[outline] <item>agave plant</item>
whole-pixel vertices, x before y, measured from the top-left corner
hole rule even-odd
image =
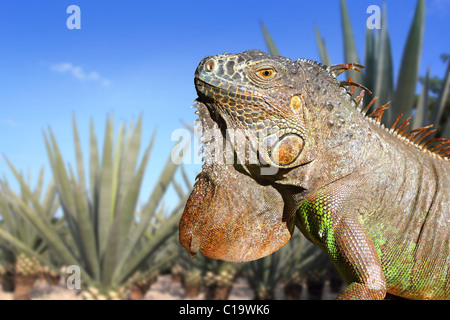
[[[312,245],[304,236],[299,233],[294,233],[293,237],[286,245],[276,252],[264,258],[246,263],[243,268],[243,273],[247,280],[254,294],[254,298],[258,300],[270,300],[275,299],[275,289],[278,284],[285,284],[292,279],[293,274],[297,273],[302,274],[308,270],[308,266],[321,254],[320,250]]]
[[[450,115],[450,96],[448,93],[450,89],[450,58],[446,58],[445,55],[441,55],[442,61],[447,64],[447,67],[444,79],[440,83],[440,84],[432,90],[432,86],[430,76],[430,66],[428,69],[424,78],[423,76],[422,89],[418,100],[414,118],[413,127],[417,127],[421,125],[427,125],[431,123],[437,126],[437,136],[444,137],[450,137],[450,120],[448,120]],[[430,96],[430,91],[438,91],[437,92],[437,97]]]
[[[176,241],[178,241],[176,231],[164,242],[164,246],[160,246],[149,258],[144,260],[138,271],[137,271],[128,279],[129,287],[129,298],[132,300],[139,300],[143,298],[153,283],[155,283],[161,270],[165,270],[169,269],[177,259],[179,250],[179,246]],[[146,240],[155,236],[160,228],[162,228],[167,221],[167,217],[172,216],[165,208],[163,204],[154,214],[152,218],[149,222],[143,236],[137,246],[137,252],[146,242]],[[187,195],[177,184],[177,188],[182,191],[180,193],[179,191],[180,199],[187,199]],[[140,210],[136,212],[138,218],[141,219],[142,214]],[[172,181],[175,185],[175,180]],[[190,183],[187,187],[190,188]],[[137,228],[137,223],[134,224]]]
[[[194,298],[200,294],[201,289],[204,284],[205,266],[208,262],[206,257],[202,256],[197,256],[193,259],[181,253],[182,248],[177,245],[178,255],[182,259],[178,260],[172,270],[178,274],[174,275],[180,277],[181,286],[183,287],[185,294],[187,298]],[[206,285],[208,284],[206,281]]]
[[[13,251],[6,245],[0,242],[0,284],[4,292],[14,292],[14,271],[15,255]]]
[[[183,274],[184,270],[182,266],[177,262],[172,265],[170,270],[171,278],[171,283],[176,284],[181,284]]]
[[[151,273],[147,273],[144,275],[139,271],[138,271],[130,277],[129,282],[130,282],[129,289],[129,300],[141,300],[149,289],[152,284],[156,282],[159,274],[158,270]]]
[[[203,279],[205,290],[205,298],[211,300],[223,300],[228,299],[230,293],[235,280],[239,270],[240,265],[233,263],[221,261],[216,260],[206,259],[203,275]]]
[[[187,298],[193,298],[197,297],[200,293],[203,283],[203,278],[202,273],[200,269],[199,269],[194,268],[186,270],[186,271],[184,275],[182,284],[184,288],[185,292]]]
[[[415,95],[418,79],[425,25],[425,0],[418,0],[413,18],[405,44],[397,80],[395,84],[394,77],[394,70],[391,46],[387,23],[387,6],[383,4],[381,20],[381,29],[366,30],[364,64],[366,68],[363,73],[352,72],[351,76],[353,81],[361,84],[370,89],[374,94],[365,93],[365,101],[370,102],[375,96],[380,98],[370,108],[375,109],[381,104],[391,102],[382,119],[383,124],[390,126],[401,114],[405,117],[414,116],[412,127],[414,129],[432,124],[436,126],[437,131],[433,133],[435,137],[447,137],[450,133],[450,120],[443,118],[450,82],[450,60],[448,61],[443,83],[435,105],[430,105],[427,100],[428,89],[425,85],[418,100]],[[356,47],[350,19],[345,0],[340,0],[341,18],[343,35],[345,63],[354,62],[359,64],[360,60]],[[321,61],[328,66],[332,64],[323,38],[315,25],[315,34]],[[269,52],[274,55],[280,55],[267,29],[265,26],[262,30]]]
[[[0,241],[13,256],[14,262],[14,268],[9,267],[14,279],[14,299],[30,299],[30,294],[35,282],[42,271],[41,264],[45,265],[45,270],[55,272],[59,267],[55,259],[51,259],[48,253],[48,248],[43,238],[29,221],[25,219],[23,211],[31,211],[55,229],[55,233],[61,231],[63,224],[62,220],[55,217],[59,204],[56,194],[56,190],[52,181],[44,191],[44,171],[42,168],[37,185],[34,190],[30,190],[28,180],[27,187],[22,187],[20,195],[14,192],[9,185],[6,180],[0,181],[0,214],[3,222],[0,228]],[[19,174],[6,157],[6,160],[14,172],[24,181],[23,176]]]
[[[293,300],[299,299],[309,271],[317,266],[322,266],[324,261],[322,257],[326,255],[321,250],[310,242],[301,234],[297,232],[293,234],[292,239],[285,246],[284,251],[284,255],[288,258],[282,267],[282,271],[279,282],[283,285],[285,296],[286,299]]]
[[[283,286],[286,300],[296,300],[300,298],[303,288],[306,287],[307,291],[307,299],[312,300],[321,299],[326,281],[333,277],[339,277],[333,280],[338,282],[338,287],[342,282],[342,277],[333,273],[335,269],[328,257],[325,253],[311,243],[301,233],[294,233],[293,237],[287,245],[282,248],[285,259],[281,267],[281,275],[279,281]]]
[[[389,33],[387,23],[387,6],[383,4],[380,30],[366,30],[365,54],[365,70],[357,80],[373,91],[373,96],[381,97],[373,104],[372,108],[376,108],[380,104],[392,101],[391,106],[386,112],[382,120],[384,124],[389,125],[400,116],[415,116],[412,125],[413,130],[433,123],[437,129],[435,137],[443,136],[444,132],[443,127],[450,121],[442,118],[448,93],[450,72],[450,61],[448,61],[447,70],[444,77],[444,81],[435,105],[428,105],[427,100],[428,89],[425,84],[418,100],[415,95],[419,73],[425,25],[425,0],[418,0],[413,18],[405,44],[397,80],[394,85],[394,71]],[[344,40],[344,48],[346,61],[359,60],[356,50],[349,17],[345,0],[340,0]],[[318,41],[321,58],[327,55],[326,50]],[[440,127],[440,122],[444,120],[444,125]]]
[[[286,261],[282,258],[286,257],[283,254],[283,248],[270,255],[260,259],[246,263],[243,269],[243,273],[247,280],[254,294],[254,300],[271,300],[275,299],[275,288],[281,278],[281,271]]]
[[[76,162],[76,174],[70,165],[66,166],[51,128],[44,138],[56,188],[70,233],[69,239],[59,235],[51,225],[34,212],[24,210],[24,216],[31,221],[40,235],[44,238],[50,249],[58,255],[65,265],[73,265],[79,267],[84,299],[124,298],[127,280],[143,267],[146,260],[159,255],[164,242],[175,233],[181,213],[183,201],[175,207],[160,227],[151,234],[147,234],[149,224],[153,219],[165,192],[172,180],[178,166],[168,159],[164,168],[148,200],[143,206],[137,218],[136,211],[141,184],[153,144],[155,134],[143,153],[140,163],[138,163],[142,126],[141,116],[135,125],[131,124],[128,130],[122,125],[114,143],[113,116],[107,119],[101,159],[92,121],[90,126],[89,167],[89,174],[86,179],[85,164],[75,118],[73,118],[73,127]],[[27,188],[26,183],[18,175],[22,188]]]

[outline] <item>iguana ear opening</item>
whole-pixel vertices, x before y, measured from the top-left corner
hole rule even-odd
[[[214,177],[219,175],[220,179],[211,179],[208,173],[202,172],[195,184],[193,191],[188,200],[180,222],[179,241],[193,256],[200,251],[206,257],[234,262],[244,262],[261,258],[276,251],[289,241],[293,228],[292,218],[284,214],[284,202],[279,192],[270,185],[260,185],[252,178],[235,170],[232,166],[223,166],[214,168]]]
[[[271,155],[270,154],[271,159],[276,165],[280,166],[284,166],[292,164],[299,156],[303,148],[304,144],[303,139],[299,136],[295,134],[288,134],[284,136],[272,146],[270,151]]]

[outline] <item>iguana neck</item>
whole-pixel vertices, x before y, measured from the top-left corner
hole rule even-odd
[[[379,130],[351,105],[351,101],[343,97],[343,100],[338,100],[333,103],[327,103],[325,109],[314,117],[321,117],[320,122],[324,123],[328,128],[314,132],[315,128],[311,127],[312,136],[322,135],[316,141],[316,147],[317,151],[307,164],[287,170],[281,170],[281,174],[266,179],[276,179],[276,184],[295,186],[305,191],[301,193],[305,197],[311,192],[349,175],[364,171],[379,164],[379,156],[383,151],[383,134],[379,135]],[[298,201],[302,201],[302,197],[298,197]]]

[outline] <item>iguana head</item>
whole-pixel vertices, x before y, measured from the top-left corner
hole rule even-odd
[[[325,102],[327,96],[337,97],[342,91],[333,75],[321,64],[307,60],[294,61],[283,57],[274,57],[257,50],[252,50],[237,54],[224,54],[203,58],[195,73],[195,84],[198,94],[197,112],[204,132],[204,155],[205,163],[187,203],[180,224],[180,241],[193,255],[200,251],[208,257],[230,261],[245,261],[257,259],[276,251],[290,239],[293,228],[293,214],[297,208],[288,198],[294,191],[291,187],[280,190],[287,186],[271,183],[293,168],[304,166],[314,160],[320,151],[328,133],[317,126],[324,116],[323,109],[331,109]],[[271,176],[265,176],[258,170],[267,167],[275,168]],[[240,139],[229,139],[229,134],[237,131],[244,132]],[[231,150],[232,157],[222,158]],[[223,149],[217,148],[217,144],[223,145]]]
[[[322,116],[330,117],[329,110],[320,110],[333,107],[327,98],[331,96],[335,100],[343,94],[335,77],[321,64],[305,59],[293,60],[283,57],[275,57],[258,50],[251,50],[238,54],[224,54],[203,58],[195,73],[195,83],[200,101],[205,102],[212,112],[227,130],[244,130],[255,140],[259,160],[273,166],[281,168],[291,168],[311,161],[317,153],[323,138],[324,131],[320,127],[324,122]]]

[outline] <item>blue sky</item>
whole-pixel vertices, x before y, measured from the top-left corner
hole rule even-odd
[[[176,142],[171,140],[172,131],[183,127],[182,120],[193,125],[195,118],[193,109],[189,108],[196,96],[193,84],[193,75],[198,62],[205,56],[226,52],[239,52],[249,49],[266,49],[258,21],[264,21],[282,54],[293,59],[302,57],[319,60],[314,34],[314,23],[318,26],[325,40],[333,63],[344,63],[339,6],[339,1],[242,1],[160,1],[46,0],[40,1],[0,0],[0,153],[7,155],[18,169],[30,172],[34,178],[42,166],[46,167],[46,174],[50,175],[42,132],[51,126],[66,160],[74,162],[71,122],[75,113],[83,144],[87,147],[89,122],[93,118],[99,140],[103,138],[103,130],[107,115],[113,113],[117,129],[119,123],[135,120],[142,114],[144,126],[143,144],[147,143],[153,130],[157,128],[157,137],[144,184],[143,196],[148,195],[159,172]],[[438,57],[443,53],[450,53],[450,0],[428,0],[425,35],[421,66],[421,76],[430,65],[432,75],[443,77],[444,65]],[[394,68],[398,70],[403,48],[417,1],[403,0],[387,0],[388,22],[394,57]],[[368,6],[373,4],[381,6],[382,1],[363,1],[347,0],[360,58],[364,56],[364,39]],[[69,30],[65,24],[69,15],[65,10],[73,4],[81,8],[81,30]],[[0,176],[13,180],[5,161],[0,158]],[[201,165],[186,165],[189,175],[193,180]]]

